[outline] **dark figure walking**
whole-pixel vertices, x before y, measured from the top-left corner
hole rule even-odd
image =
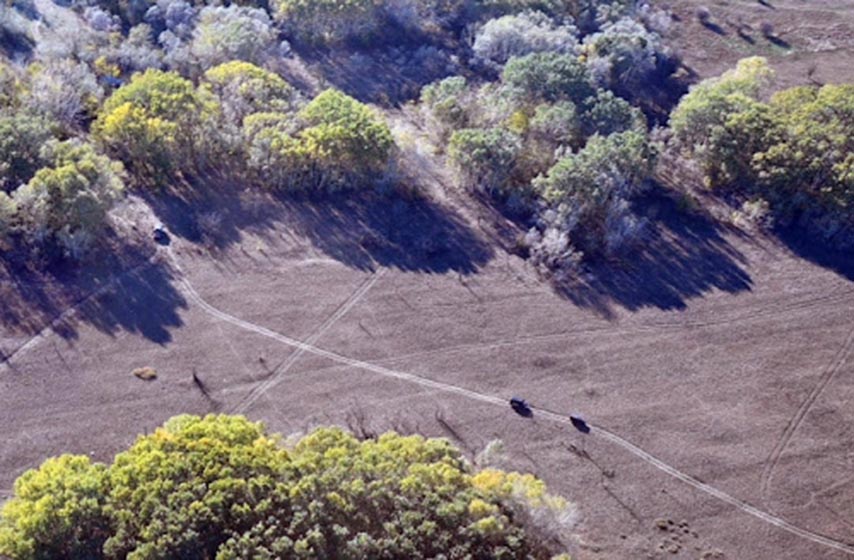
[[[512,397],[509,402],[512,409],[518,414],[524,417],[529,418],[533,417],[533,412],[529,405],[523,399],[516,397]]]

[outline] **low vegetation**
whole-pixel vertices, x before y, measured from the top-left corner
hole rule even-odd
[[[521,16],[504,16],[486,23],[476,35],[474,49],[483,64],[500,71],[497,81],[476,86],[457,76],[424,87],[420,102],[430,122],[435,123],[439,139],[448,138],[448,159],[457,172],[461,186],[496,197],[515,212],[531,216],[532,227],[523,241],[536,263],[550,270],[571,271],[585,256],[614,255],[641,240],[645,224],[631,212],[631,200],[644,190],[654,166],[656,151],[648,138],[646,120],[642,112],[610,89],[615,84],[628,84],[633,80],[643,80],[665,55],[660,39],[650,40],[654,33],[633,20],[619,19],[580,40],[576,28],[557,27],[545,13],[529,12]]]
[[[5,504],[0,515],[0,552],[16,560],[47,558],[220,558],[432,558],[444,555],[463,558],[549,558],[555,551],[561,531],[569,527],[571,508],[563,499],[548,494],[542,482],[530,475],[488,469],[475,472],[447,441],[387,433],[374,440],[360,441],[338,429],[324,428],[285,444],[257,423],[225,415],[204,417],[177,416],[150,435],[142,436],[109,465],[93,463],[85,456],[65,455],[51,459],[17,479],[14,497]]]
[[[763,58],[743,59],[735,69],[717,78],[702,82],[685,97],[673,112],[672,127],[678,146],[702,165],[708,187],[740,197],[748,204],[766,204],[776,219],[784,223],[803,218],[815,224],[823,236],[845,246],[854,245],[854,146],[854,85],[803,86],[776,92],[766,103],[758,96],[774,75]]]
[[[544,269],[571,271],[580,260],[615,256],[644,242],[645,222],[631,210],[650,180],[659,147],[651,140],[645,111],[656,103],[647,98],[674,64],[663,37],[671,18],[643,2],[606,0],[575,2],[480,0],[472,2],[417,0],[242,1],[218,5],[180,0],[99,0],[71,3],[86,25],[42,36],[25,70],[6,63],[0,75],[0,151],[1,156],[0,240],[7,246],[27,241],[62,248],[43,251],[81,258],[97,237],[95,222],[109,228],[109,207],[118,196],[99,197],[99,211],[81,223],[42,225],[22,190],[48,162],[47,141],[73,141],[124,165],[125,173],[115,172],[116,181],[157,194],[162,189],[194,189],[214,175],[235,183],[288,192],[340,193],[392,183],[396,148],[382,114],[340,91],[289,83],[283,63],[297,49],[325,48],[369,58],[373,50],[412,48],[441,67],[446,77],[422,88],[419,102],[428,128],[464,188],[487,195],[528,224],[523,246]],[[844,117],[848,86],[798,89],[762,102],[759,95],[771,72],[764,64],[748,60],[731,73],[696,86],[673,113],[670,125],[681,150],[701,162],[711,186],[738,190],[751,203],[767,204],[780,222],[802,213],[832,217],[824,229],[845,230],[850,196],[847,136],[850,128]]]

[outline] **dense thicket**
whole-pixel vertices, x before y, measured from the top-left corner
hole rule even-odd
[[[180,558],[184,559],[281,558],[435,558],[440,557],[494,559],[548,558],[555,543],[544,538],[568,521],[569,508],[562,499],[548,495],[542,482],[531,476],[491,469],[474,472],[447,441],[389,433],[363,443],[338,429],[319,429],[289,447],[242,417],[216,416],[176,416],[150,435],[142,436],[109,465],[92,464],[87,457],[66,455],[46,461],[40,468],[26,472],[15,483],[15,494],[0,513],[0,552],[16,560],[47,558]]]
[[[683,149],[701,163],[709,187],[734,193],[754,202],[758,199],[767,202],[777,218],[788,221],[800,214],[821,222],[820,228],[826,237],[837,237],[842,244],[854,243],[854,98],[854,85],[803,86],[776,92],[767,103],[758,97],[773,75],[764,58],[743,59],[735,69],[698,85],[683,99],[673,113],[671,121],[676,140]]]
[[[648,140],[646,120],[640,110],[614,92],[627,92],[649,78],[668,57],[658,32],[642,22],[642,13],[613,6],[613,11],[602,10],[579,29],[570,18],[556,16],[555,6],[541,6],[541,10],[497,17],[476,28],[473,46],[476,63],[497,74],[497,81],[475,85],[460,77],[451,77],[422,88],[421,104],[440,141],[448,140],[447,155],[463,186],[501,198],[513,209],[531,213],[533,226],[524,240],[536,261],[551,269],[572,267],[583,255],[614,254],[642,237],[644,222],[631,213],[631,200],[642,191],[652,171],[656,153]]]

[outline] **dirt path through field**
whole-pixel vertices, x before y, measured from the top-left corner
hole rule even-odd
[[[226,313],[207,302],[195,289],[184,273],[172,249],[166,247],[165,252],[178,273],[178,279],[187,297],[210,315],[237,327],[253,332],[294,348],[301,353],[307,352],[345,365],[364,370],[383,376],[412,383],[434,390],[453,394],[506,409],[508,405],[506,399],[405,372],[395,370],[352,358],[315,346],[310,342],[302,342]],[[638,458],[674,478],[747,514],[799,537],[853,556],[854,546],[832,539],[797,526],[779,517],[772,515],[703,482],[666,463],[604,427],[591,424],[592,435],[598,435],[622,448]],[[535,415],[563,425],[572,425],[571,417],[535,407]],[[351,308],[378,278],[374,275],[370,281],[363,284],[333,316],[339,315],[340,311]],[[244,412],[261,393],[254,393],[237,408]],[[309,338],[315,341],[326,329],[321,328]],[[854,337],[854,330],[846,343],[846,349]],[[825,376],[824,386],[830,377]]]

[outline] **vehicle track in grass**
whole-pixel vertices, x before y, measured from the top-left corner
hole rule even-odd
[[[385,273],[387,269],[381,269],[365,279],[349,297],[339,305],[335,312],[326,319],[304,342],[308,345],[312,345],[360,301],[363,297]],[[268,378],[259,384],[231,410],[233,414],[242,414],[269,390],[279,383],[302,355],[306,352],[306,348],[297,348]]]
[[[760,480],[761,498],[767,504],[774,472],[779,464],[787,447],[797,430],[802,425],[808,413],[819,397],[846,364],[854,346],[854,327],[848,334],[842,345],[819,378],[817,382],[791,418],[778,441],[766,461]]]
[[[286,336],[259,325],[238,318],[215,307],[202,298],[181,270],[180,265],[171,249],[167,249],[167,253],[178,273],[177,278],[188,298],[208,314],[232,325],[274,340],[297,349],[346,365],[383,376],[507,409],[508,405],[506,399],[406,372],[399,371],[342,355]],[[854,556],[854,546],[816,533],[795,525],[711,486],[661,460],[613,432],[601,426],[591,423],[592,433],[620,447],[651,466],[688,485],[759,520],[806,540]],[[570,417],[548,410],[532,407],[536,415],[564,425],[572,426]]]
[[[155,252],[150,258],[114,276],[103,285],[91,292],[56,315],[43,327],[29,338],[11,351],[0,356],[0,365],[4,365],[9,368],[12,359],[19,357],[36,346],[42,340],[46,338],[58,325],[72,317],[79,309],[94,299],[106,293],[125,278],[152,265],[159,255]]]

